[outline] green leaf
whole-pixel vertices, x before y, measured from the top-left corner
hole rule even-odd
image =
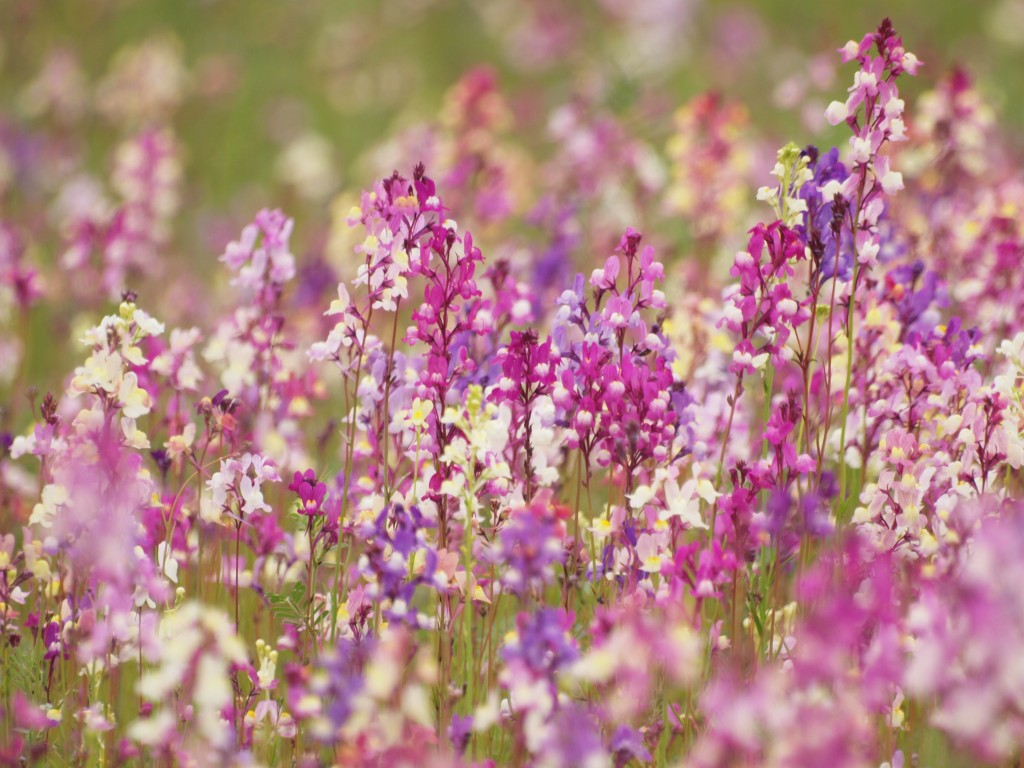
[[[21,691],[32,697],[35,691],[42,689],[45,666],[42,662],[44,651],[41,643],[27,642],[23,639],[22,643],[10,650],[5,673],[9,675],[9,679],[11,690]]]
[[[279,618],[289,623],[300,624],[306,620],[306,586],[301,582],[296,582],[288,594],[270,594],[267,599],[270,604],[272,613]]]

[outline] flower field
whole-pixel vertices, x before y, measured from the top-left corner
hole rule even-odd
[[[1018,133],[969,66],[917,54],[913,20],[882,19],[873,29],[844,29],[780,81],[773,98],[800,114],[780,141],[766,106],[750,107],[728,87],[681,93],[657,73],[655,43],[633,70],[657,85],[634,97],[585,79],[539,100],[491,65],[460,70],[426,112],[380,129],[359,162],[349,162],[303,109],[288,100],[256,119],[233,118],[233,131],[270,136],[281,145],[268,187],[262,160],[194,140],[206,102],[230,102],[239,91],[237,62],[210,54],[189,71],[189,40],[154,35],[123,48],[94,83],[72,48],[53,48],[0,119],[0,766],[419,766],[886,768],[1024,765],[1024,167]],[[496,18],[517,58],[542,71],[564,51],[583,52],[590,33],[563,0]],[[664,48],[689,24],[694,2],[606,2],[601,28],[641,29]],[[387,69],[370,82],[325,68],[336,99],[387,97]],[[751,18],[732,17],[717,44],[726,53],[752,44]],[[11,0],[27,30],[34,2]]]

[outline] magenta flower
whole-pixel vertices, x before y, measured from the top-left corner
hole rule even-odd
[[[323,506],[327,490],[326,484],[318,481],[315,471],[312,469],[308,469],[303,473],[296,471],[288,488],[299,497],[299,513],[310,517],[324,514]]]

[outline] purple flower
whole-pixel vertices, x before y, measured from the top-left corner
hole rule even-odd
[[[521,666],[539,677],[549,677],[579,657],[579,651],[572,633],[573,615],[557,608],[543,608],[534,613],[520,613],[516,619],[517,636],[503,647],[502,655],[508,665]]]
[[[620,725],[615,731],[611,739],[610,748],[615,760],[616,766],[620,768],[633,760],[644,762],[649,762],[652,758],[644,743],[642,736],[637,730],[627,725]]]
[[[513,513],[509,522],[501,531],[499,538],[501,560],[507,564],[507,570],[502,579],[503,583],[514,593],[523,594],[535,589],[540,589],[552,580],[554,573],[553,566],[564,562],[565,552],[563,545],[564,527],[554,514],[549,505],[541,501]]]

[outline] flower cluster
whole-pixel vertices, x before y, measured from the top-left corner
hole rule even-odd
[[[841,149],[789,143],[767,158],[760,190],[750,177],[766,143],[739,104],[703,94],[681,108],[666,151],[641,126],[670,114],[656,98],[614,110],[592,83],[549,115],[549,155],[529,163],[519,134],[538,109],[489,70],[473,70],[451,90],[440,119],[408,129],[388,151],[416,155],[364,191],[339,194],[331,233],[301,210],[262,208],[249,223],[204,212],[190,232],[220,278],[193,281],[163,254],[182,245],[172,219],[199,206],[183,196],[179,146],[162,122],[187,93],[174,46],[152,41],[125,53],[98,89],[96,109],[137,132],[116,151],[111,206],[96,181],[77,176],[39,213],[31,196],[0,220],[0,322],[4,323],[0,470],[0,763],[219,765],[667,766],[892,766],[1018,762],[1024,740],[1021,694],[1024,419],[1024,351],[1020,164],[968,76],[958,70],[909,107],[897,88],[921,66],[888,21],[839,52],[856,69],[852,87],[824,115],[851,136]],[[46,350],[31,337],[41,317],[64,329],[60,304],[90,284],[121,300],[106,314],[84,297],[68,322],[87,350],[58,387],[36,369]],[[92,104],[70,98],[60,81],[84,78],[72,58],[51,60],[27,92],[28,113],[72,127]],[[654,39],[657,2],[602,4],[642,39]],[[39,268],[47,243],[64,242],[72,282]],[[288,145],[292,171],[304,163],[288,108],[270,122]],[[564,22],[574,15],[556,0],[530,12]],[[126,95],[156,72],[164,78],[133,105]],[[0,120],[0,162],[11,144]],[[28,190],[43,189],[22,160]]]

